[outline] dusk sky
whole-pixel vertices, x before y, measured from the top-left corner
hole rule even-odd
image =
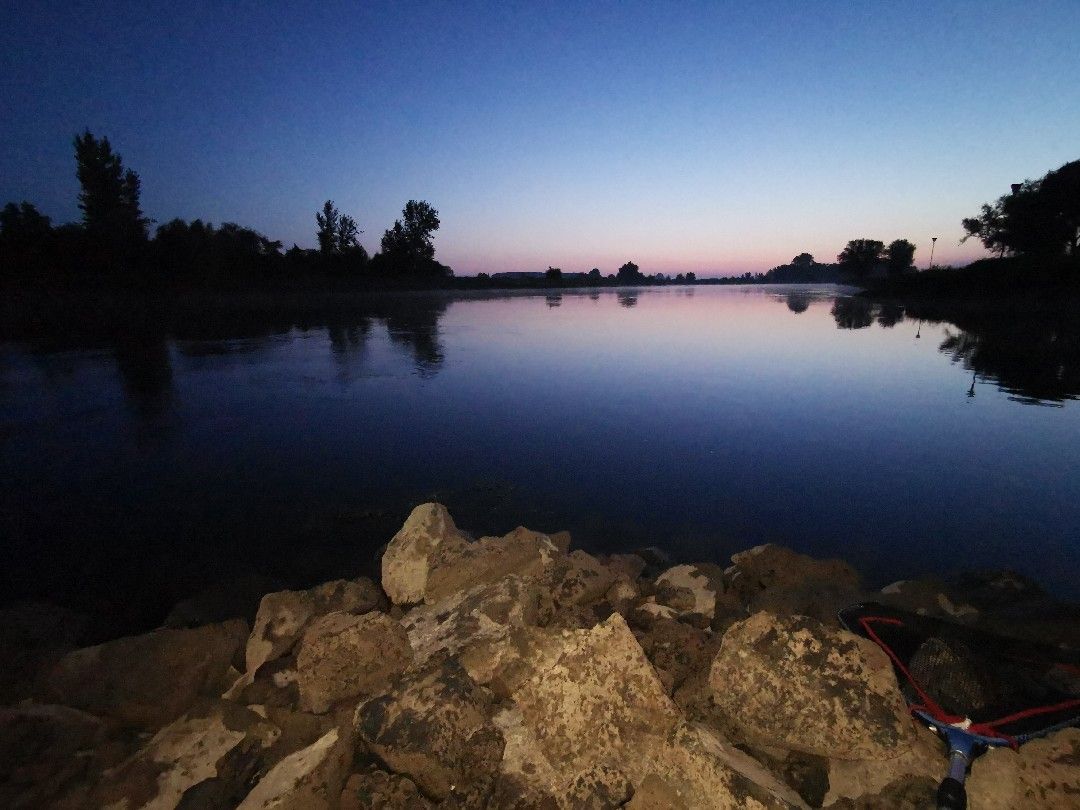
[[[926,266],[931,236],[940,236],[935,261],[959,263],[984,254],[975,243],[959,247],[961,219],[1021,181],[1080,157],[1080,2],[883,3],[464,3],[4,3],[0,26],[0,200],[31,200],[58,223],[78,218],[71,138],[85,127],[108,138],[143,180],[143,210],[159,222],[177,217],[240,222],[290,244],[314,245],[314,212],[328,197],[357,219],[370,253],[408,198],[426,199],[439,210],[443,225],[436,238],[437,257],[461,275],[506,270],[614,270],[631,258],[647,273],[692,270],[707,276],[765,270],[804,251],[831,262],[849,238],[908,239],[917,244],[916,264]]]

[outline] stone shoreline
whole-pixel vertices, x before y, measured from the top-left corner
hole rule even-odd
[[[308,590],[263,595],[251,628],[244,619],[199,624],[197,599],[183,608],[190,624],[76,649],[69,615],[46,606],[18,606],[0,611],[0,651],[6,663],[0,712],[0,806],[12,808],[342,808],[890,808],[930,808],[947,760],[938,737],[909,717],[889,660],[873,643],[842,630],[835,617],[839,607],[871,599],[995,631],[1080,649],[1080,615],[1049,600],[1034,584],[1007,572],[966,577],[958,583],[903,582],[869,593],[844,561],[813,559],[771,544],[736,554],[727,569],[710,564],[670,565],[656,549],[599,557],[571,548],[571,537],[519,528],[503,537],[471,538],[459,530],[442,505],[418,506],[382,554],[381,584],[365,579],[332,581]],[[1080,807],[1080,730],[1073,727],[1013,750],[996,749],[976,760],[968,783],[971,810],[1020,807]]]

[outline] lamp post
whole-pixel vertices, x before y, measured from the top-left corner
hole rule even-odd
[[[934,251],[938,237],[932,237],[932,247],[931,252],[930,263],[928,269],[932,270],[933,266],[933,259]]]

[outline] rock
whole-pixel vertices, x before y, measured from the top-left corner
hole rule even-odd
[[[572,542],[570,532],[564,530],[548,535],[549,539],[562,555],[570,554],[569,550]]]
[[[38,679],[65,654],[83,644],[88,626],[88,619],[82,615],[58,606],[43,602],[21,602],[0,609],[0,661],[4,662],[0,670],[0,704],[14,703],[34,695]]]
[[[246,705],[256,704],[284,708],[295,708],[299,702],[298,672],[295,655],[291,653],[289,655],[266,662],[256,670],[247,672],[237,677],[222,697],[227,700]]]
[[[717,566],[706,564],[693,565],[679,565],[668,569],[656,579],[656,602],[675,608],[682,615],[695,614],[703,617],[707,626],[715,618],[718,600],[727,610],[737,610],[739,606],[734,593],[728,593],[723,570]]]
[[[665,782],[654,774],[649,774],[636,789],[631,800],[625,806],[626,810],[691,810],[686,802],[680,795],[678,790]]]
[[[400,623],[379,612],[372,612],[359,616],[334,611],[313,621],[302,636],[297,655],[297,680],[299,691],[299,706],[303,710],[322,714],[338,701],[359,697],[370,697],[384,690],[388,682],[406,669],[412,660],[412,652],[406,632]]]
[[[950,583],[949,590],[956,600],[970,605],[979,611],[994,612],[1015,610],[1019,607],[1035,603],[1045,603],[1047,595],[1036,582],[1017,572],[1006,569],[1002,570],[978,571],[962,574]]]
[[[978,609],[950,598],[943,583],[935,580],[905,580],[892,583],[882,588],[878,597],[883,603],[923,615],[946,619],[956,622],[971,623],[980,618]]]
[[[780,616],[807,615],[831,627],[838,627],[837,612],[844,607],[863,599],[859,576],[851,566],[841,560],[818,560],[774,544],[765,544],[731,556],[733,565],[725,573],[734,595],[742,606],[750,613],[766,610]]]
[[[840,759],[887,760],[898,756],[912,746],[912,725],[888,658],[873,642],[845,631],[833,630],[808,617],[777,617],[767,613],[758,613],[728,629],[709,674],[714,703],[751,742]]]
[[[250,624],[254,624],[261,598],[266,594],[280,589],[280,584],[274,580],[254,573],[215,583],[179,602],[171,609],[162,626],[172,628],[186,628],[221,622],[235,618],[242,618]]]
[[[709,646],[710,636],[708,631],[699,629],[682,622],[669,619],[657,619],[648,630],[636,635],[643,650],[656,671],[668,695],[681,685],[692,670],[710,665],[715,650]]]
[[[226,702],[218,701],[201,707],[164,727],[132,757],[110,772],[94,790],[92,804],[101,807],[160,808],[164,810],[178,807],[186,792],[205,782],[213,782],[201,791],[204,796],[210,793],[232,801],[232,806],[246,794],[255,775],[267,763],[261,759],[278,738],[280,731],[254,712]]]
[[[342,792],[340,803],[340,810],[410,810],[428,810],[434,806],[422,796],[415,784],[408,778],[376,769],[362,773],[354,773],[348,779]]]
[[[1007,748],[993,748],[974,761],[967,783],[969,807],[979,810],[994,810],[1027,807],[1080,808],[1080,728],[1068,728],[1041,739],[1032,740],[1015,751]]]
[[[431,604],[460,591],[499,580],[510,574],[538,577],[550,568],[560,555],[559,550],[545,534],[519,527],[503,537],[484,537],[460,547],[452,555],[438,554],[431,560],[424,591],[424,602]]]
[[[289,755],[276,764],[255,786],[239,806],[238,810],[325,810],[338,807],[347,770],[352,757],[352,747],[348,735],[343,735],[336,727],[310,745]]]
[[[605,595],[605,599],[611,606],[613,610],[625,616],[631,613],[633,606],[638,602],[641,592],[636,582],[619,573],[614,583]]]
[[[614,572],[591,555],[581,550],[577,550],[556,562],[548,578],[553,584],[553,596],[556,607],[560,609],[594,602],[604,597],[617,579]]]
[[[676,621],[679,617],[679,611],[675,608],[657,603],[655,596],[650,596],[641,601],[631,609],[628,618],[635,626],[647,630],[651,628],[657,621]]]
[[[924,776],[911,778],[906,777],[895,780],[873,795],[862,796],[857,799],[843,799],[828,806],[834,810],[925,810],[936,806],[936,796],[939,780]],[[973,810],[982,810],[983,804],[972,805]]]
[[[64,706],[27,703],[19,706],[0,708],[0,808],[77,807],[86,804],[89,791],[103,771],[123,761],[138,744],[137,736],[118,727],[116,723]]]
[[[253,629],[246,648],[246,671],[253,674],[263,663],[283,656],[290,651],[313,619],[331,612],[362,614],[384,607],[386,602],[378,587],[369,579],[361,578],[354,580],[335,580],[304,591],[281,591],[265,595],[261,600]]]
[[[636,554],[612,554],[600,557],[599,561],[610,569],[618,576],[622,576],[631,582],[636,581],[642,574],[646,567],[646,561]]]
[[[635,786],[652,773],[678,788],[689,806],[786,807],[796,795],[743,755],[723,746],[708,730],[687,724],[667,694],[622,617],[617,614],[591,629],[565,633],[562,654],[550,665],[543,665],[514,691],[512,698],[521,716],[521,729],[514,739],[514,761],[533,763],[531,773],[522,768],[504,773],[534,794],[565,797],[573,780],[585,769],[604,764],[622,773]],[[754,781],[739,771],[739,767],[754,767]]]
[[[913,741],[911,747],[898,756],[888,760],[866,760],[860,761],[831,759],[828,764],[828,793],[824,800],[825,806],[843,800],[865,802],[858,807],[875,807],[879,805],[865,804],[876,796],[888,793],[891,784],[922,781],[932,783],[935,790],[947,767],[946,747],[939,737],[924,725],[913,721]]]
[[[390,770],[413,780],[428,798],[442,801],[453,795],[483,795],[491,791],[503,750],[503,738],[491,721],[493,710],[490,700],[471,679],[461,665],[452,659],[444,659],[423,670],[407,673],[390,692],[360,704],[355,713],[355,726],[359,737]]]
[[[472,660],[482,666],[488,649],[506,638],[510,628],[547,624],[553,614],[553,608],[550,591],[534,580],[512,575],[497,581],[454,593],[431,605],[418,605],[403,616],[401,622],[407,634],[418,666],[440,653],[459,657],[469,670]]]
[[[466,546],[467,539],[457,528],[446,509],[441,504],[427,503],[416,507],[398,532],[391,540],[381,559],[382,586],[394,604],[411,604],[423,602],[432,565],[440,559],[449,558]]]
[[[240,619],[225,623],[184,630],[162,629],[143,635],[120,638],[97,646],[80,649],[67,654],[52,668],[46,680],[45,691],[51,701],[150,729],[156,729],[174,720],[191,708],[200,696],[216,696],[221,692],[224,676],[237,656],[247,634],[247,624]]]

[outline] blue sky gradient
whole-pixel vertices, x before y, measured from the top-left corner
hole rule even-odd
[[[611,271],[631,257],[647,272],[692,270],[707,275],[764,270],[805,250],[830,261],[849,238],[912,239],[920,266],[928,260],[929,236],[940,236],[935,260],[957,262],[983,255],[977,245],[958,247],[960,220],[1016,182],[1080,157],[1080,2],[1029,3],[596,3],[322,3],[111,3],[3,3],[0,22],[0,201],[29,199],[58,222],[78,218],[71,138],[84,127],[107,136],[143,179],[143,208],[159,222],[175,217],[241,222],[287,243],[314,245],[314,212],[327,197],[357,219],[370,252],[409,198],[428,199],[442,215],[436,255],[460,274],[547,268]]]

